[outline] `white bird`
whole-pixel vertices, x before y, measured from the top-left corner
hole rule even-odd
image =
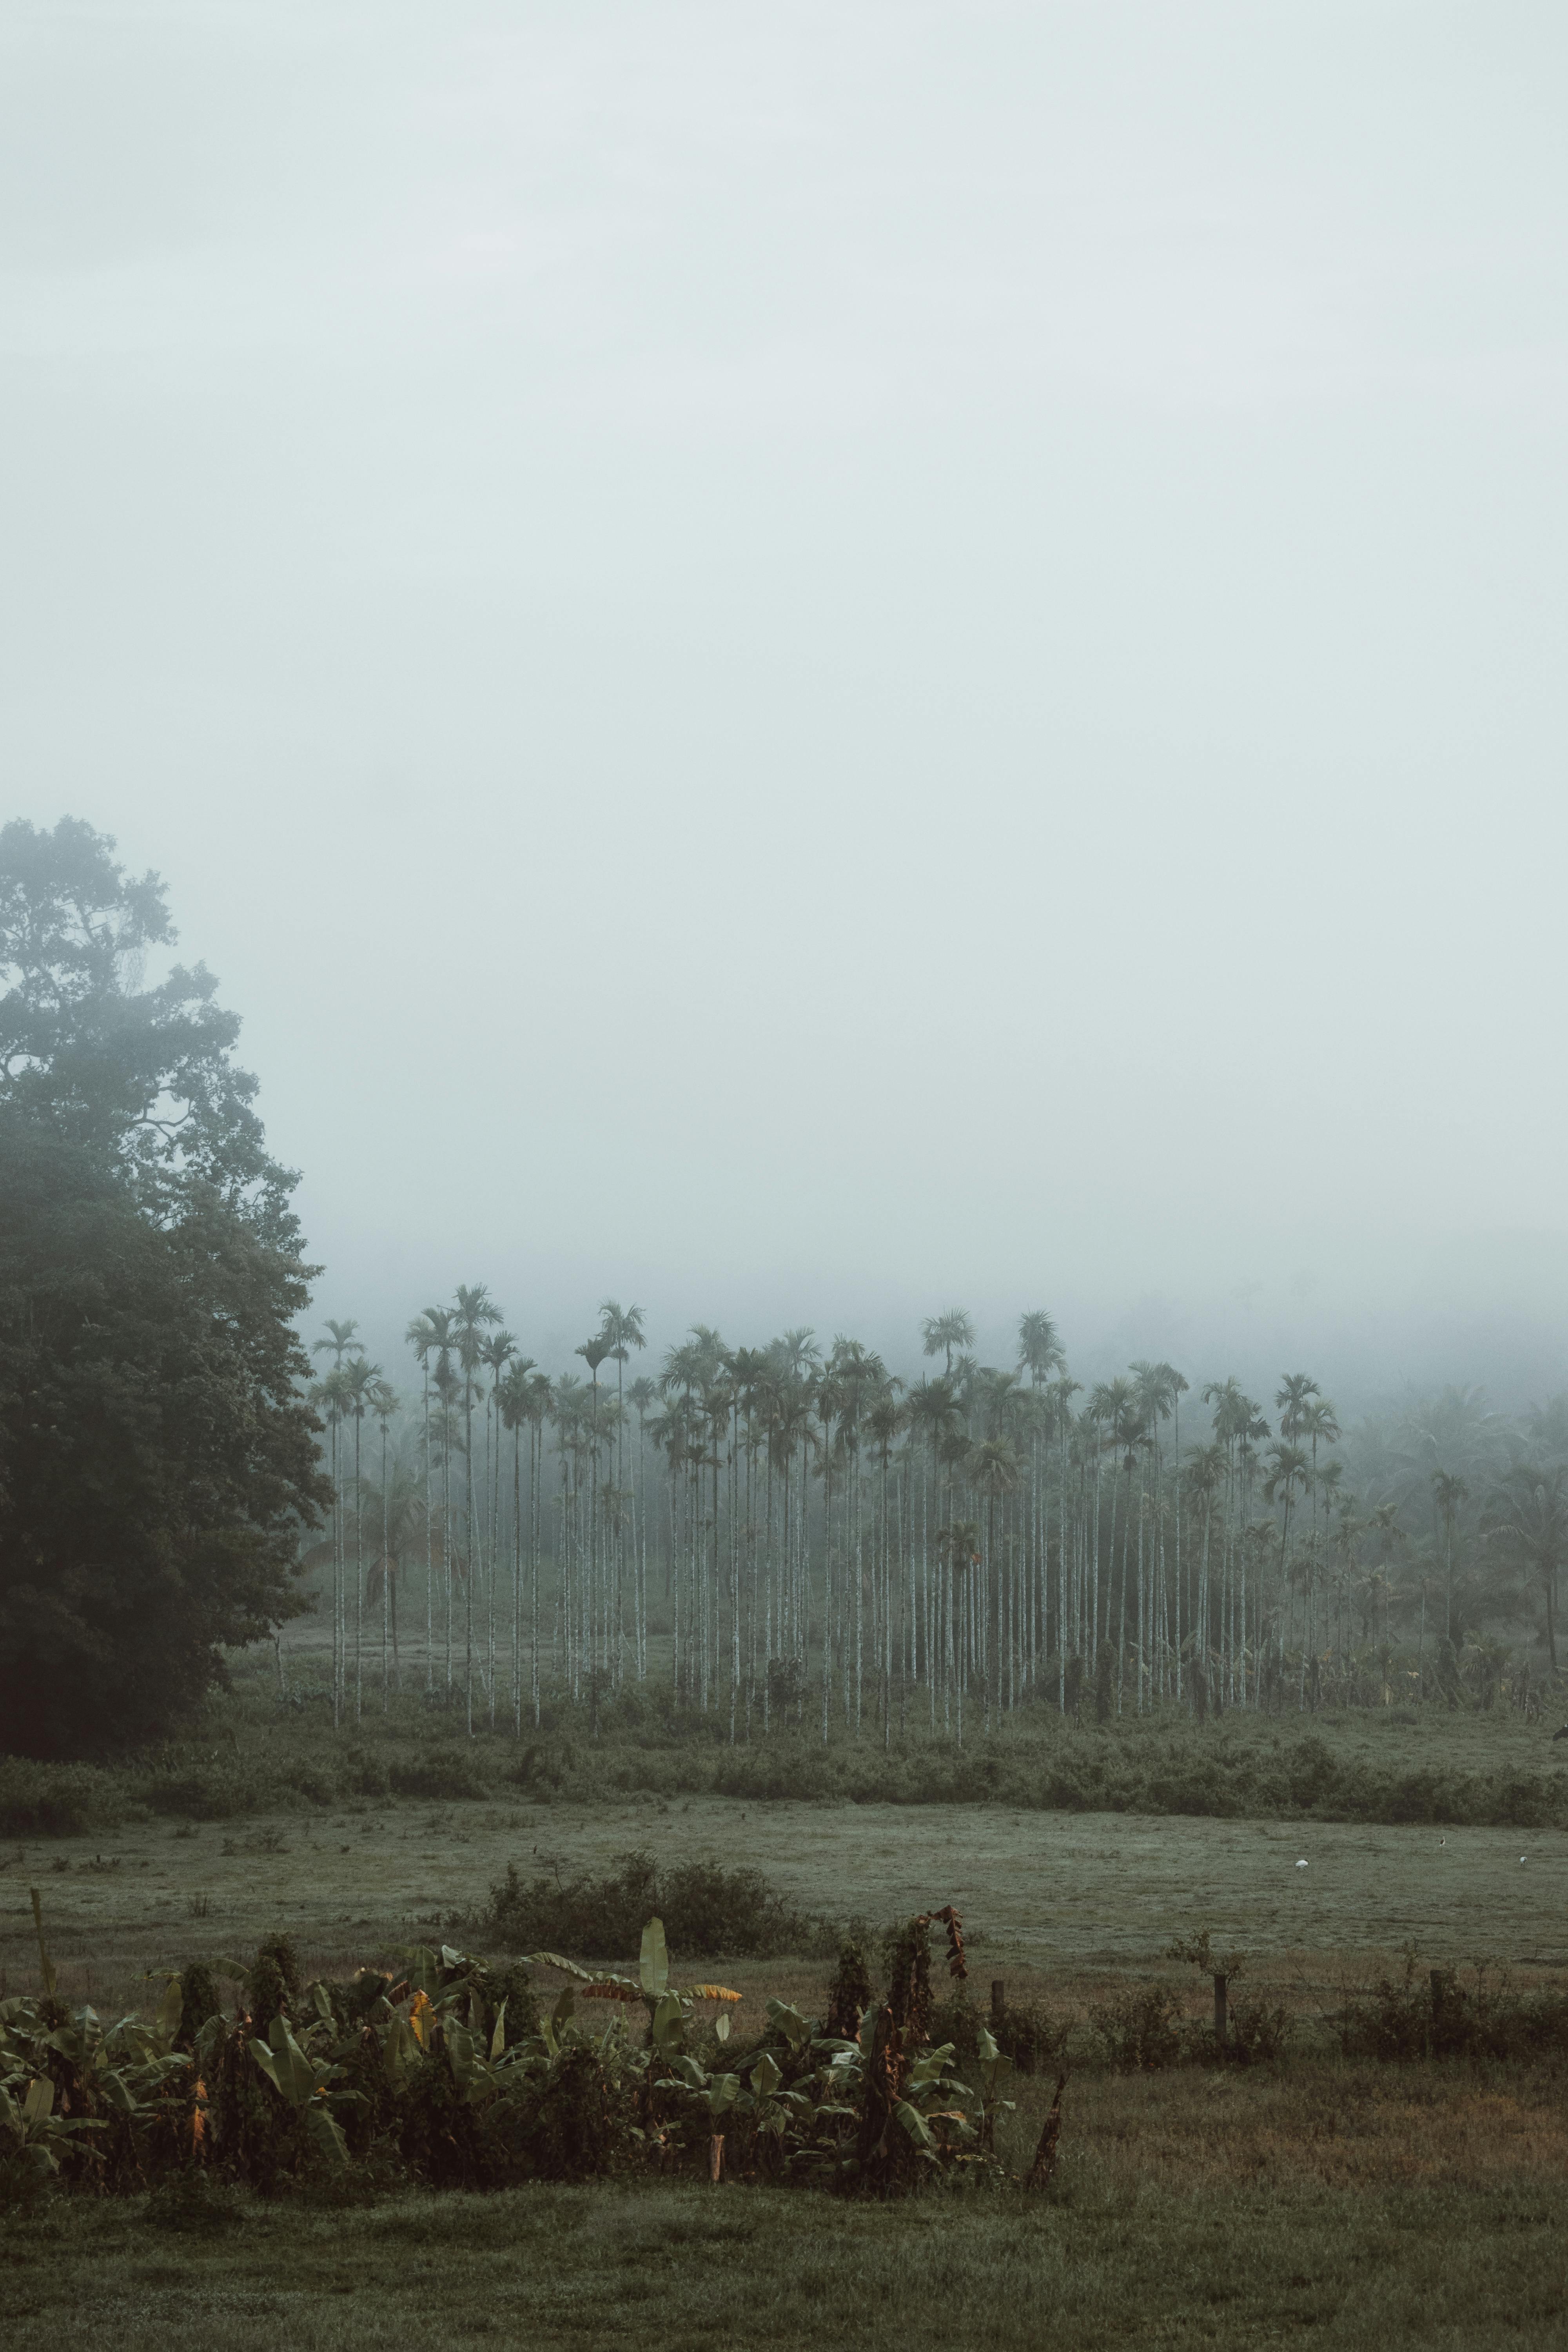
[[[1525,1864],[1527,1860],[1527,1856],[1521,1855],[1520,1861],[1521,1864]]]
[[[1299,1870],[1304,1870],[1310,1866],[1306,1859],[1303,1858],[1297,1861],[1295,1866]]]

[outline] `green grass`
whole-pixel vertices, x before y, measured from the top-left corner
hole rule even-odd
[[[528,1875],[559,1860],[563,1870],[602,1869],[630,1848],[647,1845],[665,1865],[701,1857],[757,1865],[798,1909],[884,1921],[952,1899],[972,1930],[976,1979],[1023,1968],[1043,1979],[1150,1967],[1176,1933],[1206,1926],[1221,1945],[1245,1947],[1269,1978],[1331,1996],[1338,1970],[1415,1942],[1429,1963],[1493,1958],[1522,1971],[1568,1965],[1568,1833],[1045,1815],[997,1808],[752,1805],[718,1799],[677,1800],[666,1808],[624,1799],[593,1807],[361,1805],[361,1810],[195,1825],[144,1820],[108,1837],[28,1843],[0,1857],[0,1985],[36,1990],[36,1954],[27,1887],[38,1884],[65,1997],[107,2008],[141,2002],[144,1972],[177,1967],[186,1957],[245,1953],[275,1927],[293,1934],[310,1968],[337,1974],[479,1905],[511,1860]]]
[[[1228,2352],[1300,2336],[1339,2347],[1466,2352],[1562,2343],[1568,2313],[1562,2251],[1568,2192],[1561,2179],[1390,2185],[1373,2192],[1261,2181],[1210,2187],[1129,2186],[1108,2172],[1080,2165],[1058,2196],[934,2197],[896,2208],[849,2207],[807,2193],[648,2183],[388,2201],[339,2211],[240,2202],[237,2220],[215,2236],[187,2237],[149,2225],[141,2201],[10,2224],[3,2246],[7,2343],[18,2349],[80,2339],[127,2352],[182,2352],[220,2341],[227,2352],[334,2352],[336,2348],[526,2342],[533,2352],[821,2345],[875,2347],[1161,2346]]]
[[[787,2345],[1252,2347],[1306,2334],[1334,2347],[1520,2347],[1563,2341],[1568,2111],[1563,2066],[1370,2065],[1336,2060],[1321,2013],[1411,1938],[1431,1962],[1497,1956],[1529,1979],[1568,1958],[1568,1831],[1268,1818],[1269,1773],[1309,1728],[1352,1778],[1455,1772],[1492,1787],[1555,1766],[1544,1731],[1509,1716],[1067,1728],[1037,1725],[968,1754],[998,1766],[989,1801],[954,1804],[829,1796],[771,1801],[713,1792],[731,1760],[722,1741],[613,1735],[597,1749],[558,1723],[526,1786],[509,1780],[518,1753],[503,1735],[462,1743],[452,1717],[407,1703],[383,1723],[373,1706],[355,1739],[271,1706],[255,1680],[214,1711],[205,1740],[104,1780],[110,1824],[70,1838],[29,1835],[0,1852],[0,1987],[37,1987],[28,1885],[38,1884],[64,1997],[110,2011],[147,2005],[151,1976],[190,1957],[243,1954],[278,1926],[294,1935],[308,1969],[339,1973],[480,1904],[503,1867],[601,1871],[627,1850],[757,1866],[799,1909],[882,1921],[952,1898],[966,1914],[975,1999],[1001,1974],[1010,1996],[1077,2011],[1106,1987],[1162,1974],[1199,2014],[1206,1988],[1160,1958],[1173,1934],[1200,1927],[1254,1955],[1247,1989],[1289,2005],[1303,2044],[1285,2069],[1126,2077],[1083,2070],[1092,2053],[1078,2030],[1058,2188],[1047,2198],[935,2195],[904,2207],[860,2208],[803,2192],[632,2180],[581,2189],[267,2205],[238,2196],[232,2223],[211,2235],[180,2233],[150,2219],[144,2200],[57,2202],[0,2233],[6,2347],[55,2346],[67,2334],[142,2352],[458,2344],[663,2347]],[[1172,1756],[1202,1758],[1223,1738],[1259,1816],[1046,1810],[1005,1793],[1047,1751],[1097,1758],[1121,1788],[1153,1790]],[[769,1991],[819,2007],[826,1965],[803,1959],[724,1967],[746,1995],[736,2033],[752,2031]],[[1026,2082],[1003,2151],[1015,2170],[1026,2165],[1049,2083]],[[842,1780],[906,1769],[870,1742],[831,1751]],[[409,1776],[457,1774],[479,1797],[393,1795],[394,1767]],[[146,1776],[191,1791],[190,1811],[151,1811]]]
[[[929,1733],[921,1706],[886,1748],[873,1723],[857,1738],[837,1719],[826,1746],[814,1728],[741,1723],[731,1743],[727,1712],[675,1714],[657,1685],[605,1698],[597,1735],[586,1709],[551,1701],[540,1733],[489,1729],[481,1699],[470,1739],[460,1706],[433,1705],[417,1686],[383,1706],[373,1684],[360,1716],[334,1733],[322,1696],[327,1654],[303,1645],[295,1652],[294,1690],[317,1689],[310,1706],[280,1707],[266,1666],[253,1656],[237,1661],[235,1694],[214,1701],[192,1738],[110,1769],[0,1759],[0,1837],[104,1832],[150,1814],[174,1821],[237,1821],[285,1809],[317,1812],[363,1801],[600,1806],[626,1799],[732,1798],[752,1805],[785,1801],[995,1806],[1037,1812],[1133,1813],[1213,1820],[1302,1819],[1397,1824],[1568,1826],[1568,1758],[1545,1726],[1509,1710],[1360,1710],[1314,1717],[1288,1708],[1277,1718],[1237,1712],[1199,1726],[1181,1713],[1066,1723],[1047,1703],[1029,1706],[987,1738],[972,1724],[965,1744]]]

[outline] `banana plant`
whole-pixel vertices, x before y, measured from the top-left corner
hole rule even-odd
[[[294,2035],[285,2016],[273,2018],[266,2043],[253,2037],[248,2045],[253,2061],[283,2099],[294,2110],[322,2152],[347,2165],[350,2151],[343,2131],[331,2109],[332,2082],[341,2069],[310,2054]],[[353,2092],[336,2093],[340,2101],[356,2096]]]
[[[63,2061],[73,2075],[76,2094],[88,2109],[105,2109],[132,2123],[151,2119],[170,2080],[188,2073],[190,2058],[172,2047],[182,2012],[178,1979],[168,1985],[156,2017],[150,2025],[130,2015],[108,2028],[89,2003],[59,2024],[45,2029],[32,2003],[16,2000],[0,2005],[0,2057],[32,2071],[47,2064],[49,2053]]]
[[[989,2030],[982,2024],[978,2037],[979,2070],[983,2100],[980,2144],[987,2151],[994,2147],[995,2124],[999,2115],[1015,2111],[1016,2102],[1003,2095],[1015,2072],[1014,2062],[1000,2050]]]
[[[67,2117],[54,2113],[55,2084],[45,2074],[25,2082],[14,2075],[0,2084],[0,2124],[14,2143],[13,2152],[26,2171],[40,2181],[58,2171],[64,2148],[73,2136],[103,2128],[99,2119]]]
[[[741,2077],[733,2073],[710,2073],[695,2058],[684,2053],[674,2059],[671,2074],[655,2083],[655,2089],[686,2093],[705,2110],[712,2128],[736,2104],[742,2093]]]

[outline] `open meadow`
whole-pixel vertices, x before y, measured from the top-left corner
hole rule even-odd
[[[29,1885],[40,1885],[52,1950],[69,1996],[129,2005],[147,1973],[252,1947],[262,1934],[286,1928],[310,1967],[355,1963],[474,1916],[510,1864],[524,1876],[601,1873],[627,1853],[758,1868],[799,1912],[878,1929],[916,1909],[953,1902],[985,1974],[1021,1969],[1042,1984],[1158,1969],[1172,1937],[1205,1928],[1286,1987],[1319,1989],[1414,1945],[1432,1964],[1484,1960],[1530,1973],[1568,1966],[1568,1747],[1512,1712],[1348,1711],[1342,1717],[1231,1716],[1203,1727],[1168,1717],[1065,1727],[1048,1712],[994,1740],[932,1751],[781,1732],[734,1743],[647,1710],[592,1733],[583,1712],[552,1711],[542,1732],[521,1738],[410,1696],[333,1731],[325,1705],[279,1706],[256,1657],[237,1661],[235,1694],[211,1701],[202,1735],[114,1772],[13,1764],[0,1770],[12,1838],[0,1832],[0,1983],[16,1989],[33,1964]],[[1116,1810],[1053,1810],[1040,1801],[1053,1782],[1115,1792]],[[28,1810],[75,1828],[64,1836],[28,1832]],[[293,1685],[320,1661],[297,1633]],[[959,1803],[925,1793],[956,1784],[978,1793]]]
[[[1210,2162],[1210,2150],[1235,2143],[1233,2101],[1221,2117],[1155,2119],[1146,2097],[1075,2153],[1048,2199],[926,2197],[894,2206],[853,2206],[810,2192],[639,2183],[386,2200],[341,2208],[237,2200],[226,2223],[188,2236],[159,2224],[141,2200],[13,2225],[1,2247],[8,2345],[35,2352],[70,2337],[127,2352],[389,2352],[405,2346],[527,2345],[531,2352],[737,2352],[743,2347],[1170,2347],[1170,2352],[1237,2352],[1298,2340],[1361,2352],[1508,2352],[1561,2345],[1568,2317],[1561,2249],[1568,2211],[1561,2136],[1517,2140],[1499,2167],[1479,2151],[1428,2163],[1426,2102],[1389,2122],[1416,2131],[1395,2163],[1329,2186],[1292,2144],[1253,2169],[1250,2137],[1235,2162]],[[1161,2160],[1151,2168],[1134,2151],[1152,2123]]]
[[[1016,2081],[995,2145],[1005,2170],[1026,2172],[1059,2063],[1068,2071],[1060,2168],[1048,2190],[945,2189],[875,2207],[756,2183],[637,2179],[434,2197],[357,2179],[267,2200],[240,2189],[194,2222],[146,2198],[50,2204],[10,2223],[5,2247],[7,2341],[39,2347],[70,2326],[129,2352],[225,2340],[238,2351],[505,2341],[544,2347],[966,2344],[1245,2347],[1307,2334],[1337,2346],[1550,2346],[1568,2325],[1561,2243],[1568,2220],[1568,2061],[1553,2051],[1531,2060],[1377,2063],[1345,2046],[1344,2015],[1413,1947],[1421,1967],[1484,1963],[1526,1994],[1556,1990],[1568,1965],[1568,1828],[1049,1811],[1027,1806],[640,1792],[612,1784],[641,1754],[655,1781],[675,1748],[610,1735],[578,1765],[579,1727],[558,1725],[546,1745],[563,1769],[518,1780],[515,1743],[483,1727],[470,1747],[442,1714],[406,1709],[342,1739],[243,1681],[236,1699],[214,1703],[208,1740],[163,1758],[151,1782],[126,1775],[112,1827],[15,1839],[0,1855],[0,1991],[35,1990],[38,1963],[28,1889],[37,1886],[61,1996],[110,2012],[153,2006],[168,1971],[249,1954],[265,1934],[286,1929],[307,1973],[340,1977],[443,1935],[501,1957],[482,1918],[504,1872],[570,1885],[610,1872],[626,1853],[754,1869],[816,1927],[813,1949],[724,1960],[738,2048],[763,2031],[770,1994],[820,2015],[832,1969],[830,1925],[863,1921],[870,1937],[915,1909],[952,1901],[964,1916],[972,1997],[984,2011],[994,1978],[1062,2035],[1060,2060]],[[1289,2020],[1283,2055],[1248,2067],[1119,2067],[1090,2012],[1157,1985],[1182,2032],[1203,2031],[1208,1980],[1166,1954],[1173,1937],[1207,1928],[1217,1948],[1247,1953],[1246,1992]],[[1165,1729],[1182,1748],[1240,1740],[1262,1761],[1309,1731],[1350,1769],[1439,1763],[1479,1780],[1552,1769],[1550,1744],[1513,1720],[1352,1724]],[[1155,1727],[1056,1735],[1143,1770]],[[253,1767],[271,1758],[279,1802],[192,1819],[257,1787]],[[392,1793],[450,1768],[467,1759],[467,1797]],[[348,1748],[355,1761],[329,1782],[322,1758]],[[574,1957],[623,1966],[636,1955],[611,1949]],[[540,1969],[540,1990],[552,1999],[565,1979]]]
[[[1268,1982],[1323,1988],[1413,1944],[1432,1962],[1490,1960],[1520,1972],[1568,1968],[1568,1832],[1025,1813],[973,1807],[757,1803],[692,1797],[651,1808],[624,1801],[586,1807],[361,1801],[349,1810],[252,1816],[229,1823],[131,1822],[110,1835],[16,1843],[0,1856],[0,1982],[16,1990],[36,1967],[28,1885],[38,1884],[63,1991],[106,2006],[133,2002],[143,1978],[197,1957],[247,1950],[275,1927],[289,1932],[309,1968],[342,1968],[442,1932],[479,1909],[510,1862],[524,1874],[599,1873],[639,1847],[666,1864],[701,1859],[756,1866],[801,1910],[881,1926],[949,1900],[963,1913],[978,1975],[1018,1970],[1044,1987],[1121,1972],[1159,1971],[1173,1936],[1208,1927],[1218,1945],[1245,1948]],[[627,1953],[596,1952],[581,1958],[624,1962]]]

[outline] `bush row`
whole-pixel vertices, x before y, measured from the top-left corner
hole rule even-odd
[[[290,1719],[274,1732],[257,1731],[214,1751],[188,1748],[113,1769],[0,1757],[0,1837],[37,1837],[101,1831],[139,1811],[216,1821],[255,1812],[403,1798],[436,1801],[525,1797],[530,1802],[589,1802],[631,1794],[658,1799],[710,1794],[757,1803],[773,1801],[997,1804],[1018,1810],[1541,1828],[1568,1825],[1568,1769],[1466,1769],[1439,1763],[1384,1763],[1310,1732],[1268,1740],[1215,1730],[1109,1727],[1086,1734],[1034,1733],[960,1747],[942,1739],[885,1751],[878,1741],[821,1743],[794,1735],[731,1747],[702,1738],[670,1745],[621,1736],[595,1740],[571,1728],[517,1745],[503,1738],[408,1737],[368,1723],[339,1738],[326,1726]]]

